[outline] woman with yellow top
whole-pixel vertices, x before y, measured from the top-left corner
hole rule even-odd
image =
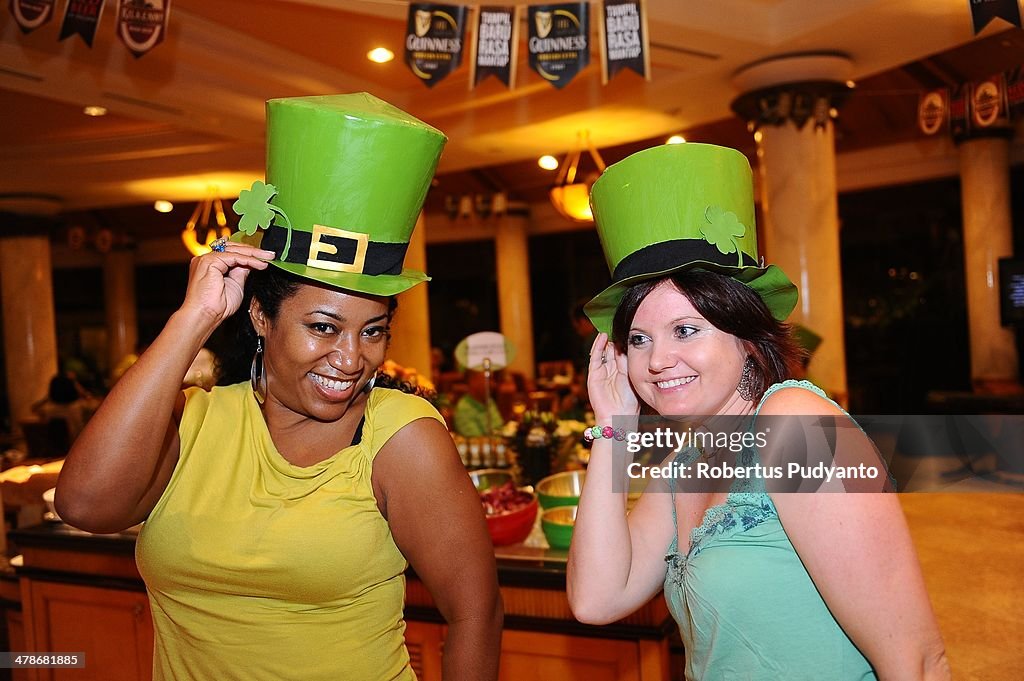
[[[448,625],[443,662],[444,679],[496,679],[502,615],[493,555],[477,497],[439,414],[422,398],[373,384],[388,345],[396,295],[428,277],[402,267],[405,250],[445,140],[443,134],[368,94],[274,100],[268,102],[268,181],[243,192],[234,209],[242,215],[239,234],[192,261],[186,299],[159,336],[111,392],[70,453],[59,481],[56,502],[62,519],[93,532],[114,532],[145,520],[137,545],[137,563],[149,590],[156,636],[154,679],[356,680],[415,679],[403,639],[404,573],[409,563],[430,591]],[[213,389],[178,391],[187,368],[212,331],[237,310],[251,321],[252,381]]]

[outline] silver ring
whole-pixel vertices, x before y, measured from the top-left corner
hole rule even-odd
[[[228,243],[228,239],[225,237],[221,237],[211,242],[210,247],[212,251],[219,252],[224,252],[226,248],[226,244]]]
[[[607,356],[603,353],[602,352],[601,361],[601,365],[606,364],[607,360]]]

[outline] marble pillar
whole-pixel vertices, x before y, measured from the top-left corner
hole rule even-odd
[[[977,392],[999,391],[1018,383],[1018,359],[1013,331],[1000,325],[998,259],[1012,256],[1012,224],[1009,173],[1009,157],[1010,141],[1004,137],[993,136],[969,139],[959,145],[966,287],[972,384]]]
[[[2,298],[3,329],[7,387],[12,427],[17,427],[18,421],[32,417],[31,404],[47,396],[49,381],[58,371],[58,363],[50,243],[48,235],[38,236],[15,236],[0,238],[0,294]]]
[[[107,365],[112,371],[125,356],[135,352],[138,340],[138,329],[135,293],[135,250],[117,249],[110,251],[103,256],[103,273],[105,316],[107,336]]]
[[[808,376],[845,407],[848,401],[840,258],[835,146],[832,120],[852,85],[848,80],[853,65],[847,57],[837,54],[807,54],[764,60],[738,71],[733,84],[743,93],[731,106],[755,131],[764,241],[760,249],[766,260],[781,267],[799,289],[799,303],[787,322],[805,326],[823,339],[808,367]]]
[[[823,341],[812,358],[807,374],[839,402],[845,405],[847,392],[834,141],[831,123],[821,130],[809,124],[801,130],[790,124],[758,130],[758,167],[763,215],[765,219],[763,253],[767,261],[779,265],[799,288],[800,296],[797,306],[788,321],[801,324],[821,336]]]
[[[429,314],[428,283],[422,283],[398,295],[398,309],[391,328],[392,337],[387,356],[401,366],[414,369],[426,378],[431,379],[431,348]],[[421,271],[427,271],[425,234],[426,228],[424,217],[421,213],[406,252],[405,268]]]
[[[529,219],[527,215],[509,213],[496,218],[495,244],[500,330],[515,347],[515,356],[509,367],[513,371],[522,372],[527,378],[534,379],[535,373],[532,309],[527,234]]]

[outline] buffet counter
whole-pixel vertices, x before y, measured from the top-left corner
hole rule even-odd
[[[153,633],[148,600],[134,562],[135,532],[95,536],[56,522],[13,531],[9,537],[22,554],[22,564],[16,568],[20,586],[25,652],[86,652],[86,669],[60,670],[60,678],[111,681],[151,679]],[[505,613],[500,680],[542,679],[602,681],[662,681],[669,678],[669,638],[674,626],[663,599],[658,596],[632,616],[614,624],[600,627],[581,624],[572,617],[566,595],[565,552],[527,544],[495,548]],[[444,623],[424,585],[409,571],[406,602],[407,645],[420,681],[440,681]],[[43,681],[57,678],[53,669],[32,669],[20,678]]]

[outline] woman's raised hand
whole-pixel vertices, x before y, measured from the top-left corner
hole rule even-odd
[[[612,416],[632,416],[639,414],[639,401],[629,381],[627,370],[627,359],[625,353],[620,353],[605,333],[599,333],[591,349],[588,378],[588,396],[598,423],[609,423]]]
[[[243,300],[245,279],[253,269],[263,270],[276,255],[271,251],[263,250],[250,245],[228,241],[221,253],[216,251],[191,259],[189,280],[183,308],[192,308],[209,316],[217,325],[238,310]]]

